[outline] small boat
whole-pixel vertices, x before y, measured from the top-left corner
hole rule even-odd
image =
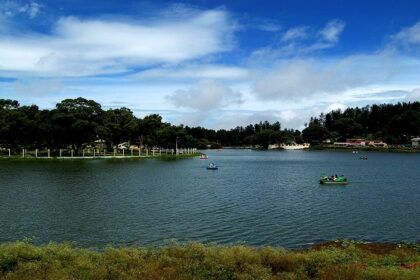
[[[211,163],[205,168],[208,170],[217,170],[218,169],[217,165],[213,164],[215,163]]]
[[[366,156],[361,156],[360,159],[363,160],[367,160],[369,158]]]
[[[346,177],[342,175],[337,177],[335,176],[329,177],[325,175],[321,175],[321,177],[319,183],[322,184],[342,185],[344,185],[348,184],[348,181]]]
[[[202,154],[200,157],[201,160],[207,160],[208,158],[209,157],[205,154]]]

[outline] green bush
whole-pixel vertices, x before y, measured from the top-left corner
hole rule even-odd
[[[197,243],[173,244],[162,247],[117,248],[107,247],[100,251],[89,249],[77,248],[68,243],[58,244],[52,243],[40,246],[36,246],[26,241],[22,241],[0,245],[0,279],[14,280],[55,279],[90,279],[94,280],[131,279],[171,279],[178,280],[219,279],[223,280],[236,279],[240,280],[265,279],[420,279],[420,253],[417,245],[376,244],[367,244],[345,241],[333,242],[303,250],[287,251],[281,248],[265,247],[257,248],[241,245],[230,246],[206,245]]]

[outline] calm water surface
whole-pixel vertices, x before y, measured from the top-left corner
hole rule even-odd
[[[208,151],[209,160],[190,159],[167,162],[154,160],[60,160],[24,162],[14,161],[0,161],[0,242],[19,240],[25,237],[33,238],[35,243],[44,243],[50,241],[73,241],[79,246],[102,247],[108,244],[119,245],[139,245],[162,244],[169,240],[211,242],[227,244],[242,243],[253,245],[271,245],[291,248],[322,241],[340,238],[373,241],[420,241],[420,154],[363,153],[370,158],[366,161],[359,160],[359,156],[347,152],[303,151],[265,152],[242,150],[224,150],[220,152]],[[325,187],[318,184],[319,175],[324,172],[348,175],[351,182],[348,186]],[[221,167],[218,171],[205,170],[205,166],[210,160]]]

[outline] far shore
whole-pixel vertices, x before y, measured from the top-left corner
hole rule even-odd
[[[420,153],[420,147],[416,148],[410,147],[398,147],[392,146],[384,148],[380,147],[344,147],[329,145],[315,145],[305,149],[298,149],[301,151],[317,151],[321,150],[330,151],[338,151],[351,152],[355,151],[360,152],[382,152],[403,153]],[[228,146],[230,147],[223,147],[219,149],[236,149],[245,150],[266,151],[289,151],[283,148],[269,149],[260,148],[245,146],[234,147]],[[211,150],[218,150],[216,149],[208,149]]]
[[[339,151],[346,151],[351,152],[355,151],[362,152],[383,152],[404,153],[420,153],[420,148],[406,147],[398,147],[394,146],[384,147],[362,147],[364,146],[358,147],[342,147],[330,145],[319,145],[315,146],[311,146],[310,150],[318,150]]]

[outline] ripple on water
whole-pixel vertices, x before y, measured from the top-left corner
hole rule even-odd
[[[135,160],[121,161],[0,162],[0,241],[10,241],[30,236],[37,242],[60,241],[75,241],[78,245],[102,247],[107,244],[121,245],[140,244],[160,244],[172,239],[224,243],[245,243],[253,245],[269,245],[295,247],[315,242],[337,238],[360,239],[375,241],[418,241],[419,226],[416,217],[420,217],[420,187],[417,183],[420,179],[420,173],[414,169],[420,164],[420,155],[369,153],[369,161],[361,161],[351,153],[317,152],[268,152],[225,150],[221,152],[206,152],[220,168],[216,173],[204,169],[207,163],[196,159],[171,162]],[[352,183],[345,187],[320,186],[317,179],[321,173],[338,173],[347,175]]]

